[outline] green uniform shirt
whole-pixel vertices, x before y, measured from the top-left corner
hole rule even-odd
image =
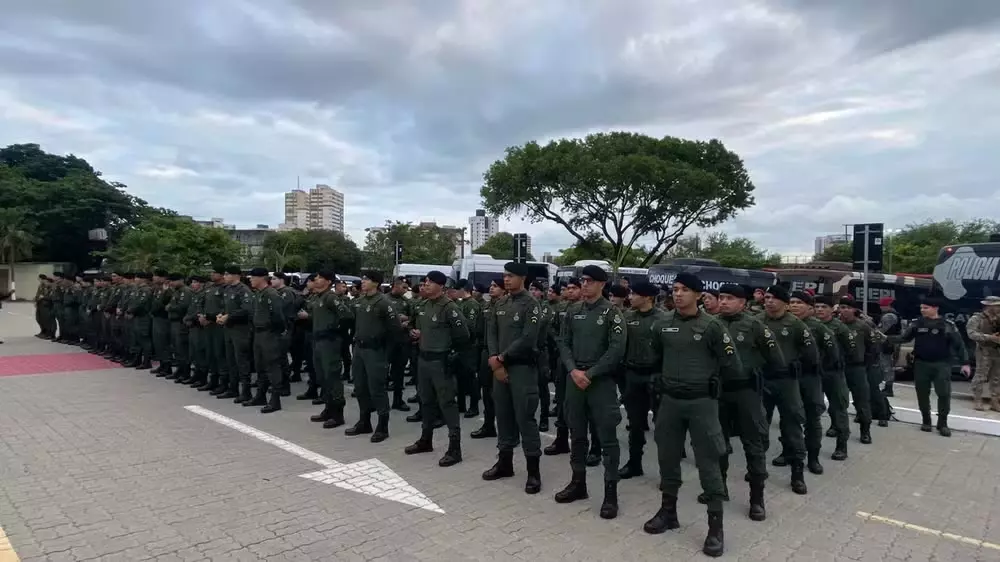
[[[712,396],[721,391],[721,380],[730,380],[742,376],[743,366],[729,333],[720,320],[700,310],[694,316],[684,316],[675,311],[668,312],[654,324],[653,330],[657,333],[654,345],[660,367],[660,385],[663,390]]]
[[[332,289],[324,292],[310,295],[306,306],[308,312],[312,319],[312,327],[313,337],[318,340],[337,340],[341,334],[341,324],[345,321],[353,318],[353,309],[339,296]]]
[[[850,321],[841,321],[843,325],[847,328],[852,344],[846,357],[846,365],[860,366],[865,364],[865,341],[871,337],[870,332],[870,327],[864,322],[856,318]]]
[[[351,303],[355,313],[354,340],[362,346],[385,346],[397,334],[400,324],[398,319],[399,311],[393,305],[391,299],[381,292],[376,292],[371,295],[363,295],[355,299]]]
[[[539,352],[548,351],[549,340],[551,333],[551,326],[554,320],[555,312],[551,306],[546,300],[539,303],[539,322],[538,337],[536,347]]]
[[[241,282],[232,285],[228,285],[223,289],[224,303],[224,314],[228,315],[226,326],[231,326],[249,323],[253,312],[253,302],[251,289]]]
[[[253,291],[251,297],[252,306],[251,323],[256,331],[269,331],[280,334],[286,330],[287,321],[284,311],[284,300],[273,287],[268,286],[262,289]]]
[[[486,328],[485,323],[485,318],[482,305],[475,299],[470,297],[459,299],[458,304],[468,324],[470,336],[470,342],[474,345],[479,345],[485,342],[485,332]]]
[[[613,374],[619,367],[626,350],[627,335],[621,312],[609,301],[602,297],[593,303],[577,302],[568,307],[559,342],[560,358],[568,372],[579,369],[584,371],[589,379]]]
[[[833,331],[817,318],[809,315],[804,321],[819,349],[821,360],[821,364],[822,372],[833,372],[840,371],[843,367],[842,356],[836,336]]]
[[[820,361],[819,352],[813,340],[811,333],[804,323],[787,311],[778,318],[772,318],[765,313],[758,317],[773,333],[789,366],[793,365],[804,373],[813,373],[818,372]]]
[[[655,347],[655,341],[657,337],[653,330],[655,323],[665,317],[666,312],[654,307],[644,313],[636,309],[626,310],[623,314],[627,329],[626,348],[624,363],[627,368],[645,370],[653,369],[658,370],[659,366],[659,359]]]
[[[183,285],[178,288],[171,290],[171,297],[166,306],[167,317],[173,322],[180,322],[184,320],[187,315],[192,304],[192,290],[188,287]]]
[[[416,318],[416,327],[420,332],[419,347],[421,352],[436,353],[447,352],[469,344],[469,333],[464,317],[456,304],[445,296],[441,296],[434,300],[428,299],[421,305]]]
[[[285,319],[287,329],[291,329],[297,317],[297,313],[302,304],[302,297],[295,290],[286,286],[276,290],[282,301],[282,312]]]
[[[167,312],[166,307],[172,297],[173,289],[166,288],[161,285],[153,285],[151,293],[150,314],[155,317],[163,318],[167,317]]]
[[[127,307],[127,312],[135,317],[145,317],[150,314],[153,298],[153,289],[148,285],[135,285],[128,300]]]
[[[202,311],[201,313],[205,315],[207,320],[214,322],[217,316],[221,314],[225,311],[226,292],[226,286],[221,283],[208,283],[205,287],[205,299]]]
[[[733,340],[743,368],[737,379],[746,380],[754,377],[756,373],[762,374],[766,372],[781,372],[785,370],[787,363],[778,344],[771,330],[760,320],[754,315],[748,312],[741,312],[731,316],[720,314],[718,317],[723,323]]]
[[[540,311],[538,303],[527,291],[523,290],[502,297],[491,309],[486,321],[487,350],[489,356],[502,355],[505,364],[534,364],[539,338],[540,322],[539,317]]]
[[[202,287],[197,290],[190,288],[191,298],[190,303],[188,307],[187,312],[183,319],[186,324],[195,326],[199,326],[197,315],[203,313],[206,294],[206,286],[202,284]]]

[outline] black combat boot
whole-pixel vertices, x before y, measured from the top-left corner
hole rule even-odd
[[[270,385],[266,381],[261,381],[251,400],[243,401],[242,404],[244,407],[255,406],[262,406],[267,404],[267,392]],[[247,390],[248,395],[250,393],[249,386]]]
[[[462,461],[462,454],[460,436],[449,436],[449,447],[438,463],[440,467],[448,467],[456,465]]]
[[[634,477],[642,476],[644,473],[642,465],[642,452],[634,451],[630,453],[630,458],[619,470],[619,479],[630,479]]]
[[[403,400],[402,395],[402,389],[394,391],[392,404],[391,405],[391,409],[404,412],[407,412],[411,410],[410,406]]]
[[[586,480],[586,472],[582,471],[578,472],[574,471],[570,483],[562,490],[555,494],[554,498],[557,503],[571,503],[579,500],[588,499],[589,497]]]
[[[786,457],[785,450],[784,452],[784,448],[781,453],[772,460],[772,465],[778,467],[786,467],[789,463]]]
[[[527,469],[527,477],[524,488],[525,493],[533,495],[539,493],[541,489],[540,460],[540,456],[526,457]]]
[[[126,356],[125,355],[121,363],[122,367],[130,368],[134,367],[139,364],[139,360],[138,355],[130,354]]]
[[[176,376],[175,383],[180,384],[188,384],[191,382],[192,378],[190,367],[186,365],[178,366]]]
[[[870,429],[870,423],[865,424],[861,424],[860,431],[860,436],[859,441],[863,444],[872,444],[872,439]]]
[[[703,547],[703,553],[708,556],[713,557],[719,557],[723,554],[724,550],[723,515],[722,511],[708,512],[708,521],[709,529]]]
[[[307,388],[306,392],[305,392],[295,397],[298,400],[312,400],[318,398],[317,386],[310,381]]]
[[[539,418],[538,427],[540,432],[548,432],[550,428],[549,425],[549,420],[547,416],[543,415]]]
[[[668,530],[678,529],[680,526],[677,511],[677,497],[663,493],[661,497],[661,507],[655,515],[643,525],[643,530],[650,534],[660,534]]]
[[[151,359],[147,356],[143,356],[140,363],[134,368],[137,370],[146,370],[152,368]]]
[[[568,429],[564,427],[557,427],[557,433],[554,442],[543,450],[544,454],[548,456],[551,456],[570,453],[570,449],[568,439]]]
[[[334,404],[331,408],[328,418],[323,423],[323,428],[330,429],[339,427],[345,424],[346,422],[344,415],[344,404]]]
[[[165,369],[160,372],[165,373],[164,378],[168,380],[175,380],[180,372],[180,368],[179,366],[176,373],[174,372],[172,364],[166,363],[161,362],[161,365],[165,364],[166,365]]]
[[[893,382],[885,382],[883,392],[886,397],[890,398],[894,397],[893,386]]]
[[[150,373],[159,376],[167,374],[165,371],[167,366],[165,362],[161,361],[155,368],[150,369]]]
[[[236,395],[233,400],[234,403],[240,403],[253,401],[253,397],[250,383],[239,383],[237,388],[238,388]],[[231,389],[230,393],[234,392]]]
[[[362,414],[358,422],[353,426],[344,431],[346,436],[354,436],[373,433],[373,430],[369,413],[362,413]]]
[[[418,408],[418,409],[415,413],[410,415],[405,418],[406,421],[412,423],[420,423],[423,421],[423,417],[422,410]]]
[[[375,443],[380,443],[386,440],[389,436],[389,414],[379,414],[377,424],[374,432],[370,438],[370,442]]]
[[[218,382],[219,376],[214,374],[209,376],[207,381],[202,385],[197,387],[197,390],[203,392],[210,392],[218,386]]]
[[[228,389],[228,385],[225,378],[219,375],[218,382],[216,386],[209,392],[211,396],[215,396],[220,399],[222,395],[226,393]]]
[[[290,381],[285,380],[280,386],[280,391],[279,395],[283,397],[291,397],[291,392]]]
[[[208,377],[208,373],[204,370],[196,369],[193,376],[188,383],[191,387],[196,389],[200,388],[207,383]]]
[[[270,392],[270,398],[266,405],[259,411],[263,414],[266,414],[276,412],[282,410],[280,399],[280,388],[272,388]],[[265,384],[261,384],[261,386],[269,386]]]
[[[486,481],[494,481],[499,479],[513,477],[515,474],[513,466],[513,451],[499,451],[497,462],[489,469],[482,473],[482,479]]]
[[[810,472],[815,475],[821,475],[824,473],[824,469],[822,465],[819,460],[819,451],[809,451],[808,454],[807,467]]]
[[[938,419],[937,428],[938,434],[944,437],[951,437],[952,433],[950,429],[947,424],[947,416],[943,416],[939,414]]]
[[[595,467],[600,465],[602,461],[602,454],[599,442],[591,441],[590,451],[586,457],[586,466],[591,467]]]
[[[791,475],[791,487],[794,493],[801,495],[805,495],[808,491],[804,478],[804,467],[801,461],[796,461],[792,464]]]
[[[479,404],[478,400],[474,397],[470,397],[470,403],[468,408],[464,415],[465,419],[471,419],[479,417],[480,413]]]
[[[432,430],[423,430],[420,438],[415,442],[404,449],[404,454],[411,455],[430,452],[434,451],[432,443],[433,434]]]
[[[470,433],[470,438],[475,439],[495,438],[497,435],[496,429],[493,423],[484,422],[484,424],[478,429]]]
[[[748,516],[751,520],[759,522],[766,520],[766,510],[764,500],[764,478],[752,478],[750,485],[750,496],[749,500],[750,506]]]
[[[619,509],[618,502],[617,485],[618,481],[605,481],[605,492],[599,514],[602,519],[613,519],[617,517]]]
[[[310,421],[315,422],[324,422],[330,419],[332,414],[333,409],[332,405],[327,404],[322,411],[318,414],[314,415],[310,417]]]
[[[924,432],[931,432],[933,431],[932,427],[932,423],[931,416],[929,412],[922,412],[922,421],[921,425],[920,430]]]
[[[832,426],[825,433],[826,437],[828,437],[833,438],[838,436],[838,432],[836,428]]]
[[[847,446],[848,438],[845,436],[839,436],[838,434],[835,449],[831,456],[831,459],[837,461],[845,461],[848,457]]]

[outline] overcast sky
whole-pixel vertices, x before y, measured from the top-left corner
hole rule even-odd
[[[217,216],[240,226],[283,221],[283,191],[324,182],[347,194],[347,232],[361,243],[364,229],[389,219],[465,225],[478,204],[482,173],[507,145],[616,129],[703,139],[717,137],[743,156],[757,188],[757,205],[723,228],[783,253],[811,252],[814,236],[843,231],[842,223],[881,221],[891,228],[926,219],[997,216],[1000,167],[1000,0],[572,0],[389,0],[362,2],[323,0],[0,0],[0,144],[35,141],[51,152],[76,153],[150,203],[202,218]],[[530,232],[536,254],[565,247],[572,240],[555,225],[505,223],[505,230]]]

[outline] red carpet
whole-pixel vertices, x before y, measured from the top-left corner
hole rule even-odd
[[[87,353],[73,353],[71,354],[57,354],[27,355],[0,357],[0,377],[9,376],[100,370],[116,368],[120,368],[120,365]]]

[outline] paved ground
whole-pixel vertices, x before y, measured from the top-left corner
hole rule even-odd
[[[487,484],[478,475],[494,461],[494,444],[465,439],[465,462],[448,470],[436,467],[445,439],[439,431],[434,455],[405,456],[401,449],[414,440],[419,429],[394,411],[391,439],[379,446],[321,429],[306,419],[316,408],[291,400],[281,413],[265,416],[134,370],[91,368],[85,356],[49,357],[80,351],[31,338],[30,308],[8,305],[0,315],[0,366],[45,356],[68,372],[0,377],[0,562],[5,562],[3,531],[22,560],[268,560],[383,560],[388,561],[553,560],[698,560],[705,531],[704,508],[696,503],[697,479],[693,464],[686,462],[680,510],[682,529],[655,537],[643,533],[641,524],[657,510],[659,497],[653,475],[621,484],[621,517],[610,522],[599,519],[600,472],[591,468],[592,499],[581,504],[556,505],[551,496],[569,477],[566,456],[543,459],[544,491],[535,497],[523,494],[523,469],[514,480]],[[774,469],[767,493],[769,520],[758,524],[745,518],[747,488],[737,469],[729,480],[733,499],[725,508],[728,560],[793,561],[821,560],[922,561],[1000,560],[999,490],[1000,442],[995,437],[958,432],[949,440],[900,423],[874,432],[875,446],[863,447],[854,440],[848,462],[825,461],[826,475],[808,477],[809,496],[797,496],[788,491],[786,471]],[[353,491],[343,475],[352,470],[394,472],[445,513]],[[341,477],[300,478],[300,475],[340,471]],[[651,454],[644,463],[648,474],[656,473]],[[381,481],[403,489],[390,475]]]

